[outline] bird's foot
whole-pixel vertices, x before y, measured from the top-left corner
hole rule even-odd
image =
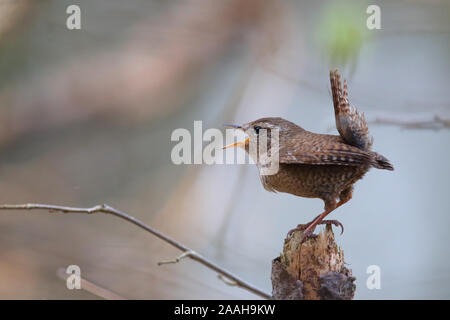
[[[289,231],[287,235],[289,237],[296,231],[302,231],[302,236],[301,243],[303,243],[308,239],[315,236],[313,233],[317,225],[312,224],[314,223],[309,223],[307,224],[300,224],[295,228]],[[333,225],[341,228],[341,234],[343,233],[344,229],[342,223],[337,220],[323,220],[320,222],[316,224],[318,224]]]
[[[313,233],[315,229],[315,226],[310,225],[305,229],[304,230],[302,236],[302,238],[300,242],[302,244],[307,240],[310,238],[313,238],[317,236],[318,235],[314,235]]]
[[[292,235],[293,233],[297,231],[303,231],[311,224],[309,223],[307,224],[301,224],[297,225],[297,227],[292,229],[287,233],[287,237],[293,236]]]
[[[337,226],[335,227],[340,227],[341,229],[341,235],[342,235],[344,231],[344,227],[343,225],[340,221],[336,220],[324,220],[319,223],[319,224],[332,225]]]

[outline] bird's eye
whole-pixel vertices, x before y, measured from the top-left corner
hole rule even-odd
[[[254,126],[254,131],[255,129],[256,134],[259,134],[259,130],[262,129],[260,126]]]

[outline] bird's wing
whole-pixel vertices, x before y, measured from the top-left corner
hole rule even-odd
[[[343,143],[341,137],[329,135],[316,134],[306,131],[299,137],[290,137],[280,144],[279,157],[280,163],[296,163],[316,165],[348,165],[353,166],[369,164],[373,161],[371,153]]]
[[[350,106],[348,98],[347,84],[345,78],[343,89],[342,87],[340,75],[338,70],[330,70],[330,78],[331,88],[335,113],[336,126],[339,133],[345,143],[363,150],[370,150],[373,140],[369,135],[367,123],[365,119],[364,114],[360,114],[355,107]]]

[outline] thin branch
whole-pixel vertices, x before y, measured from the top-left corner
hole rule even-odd
[[[432,119],[420,120],[404,120],[394,119],[386,117],[379,117],[374,119],[371,123],[378,124],[396,126],[407,129],[425,129],[438,130],[447,128],[450,128],[450,119],[445,119],[441,117],[436,115]]]
[[[219,273],[218,278],[222,281],[227,285],[230,286],[238,286],[238,285],[235,281],[231,281],[222,275],[220,274]]]
[[[174,264],[180,262],[183,258],[190,257],[196,254],[194,251],[188,251],[183,253],[177,257],[175,259],[162,261],[158,262],[158,266],[166,264]]]
[[[107,300],[125,300],[127,299],[123,297],[88,280],[83,278],[81,278],[81,288],[86,291],[97,296]],[[66,281],[69,276],[64,268],[58,268],[57,273],[58,277]]]
[[[266,299],[270,299],[271,295],[263,291],[223,268],[217,265],[205,257],[201,255],[179,242],[167,236],[146,224],[122,211],[116,209],[106,204],[96,206],[89,208],[81,208],[61,206],[42,204],[28,204],[10,205],[6,204],[4,205],[0,205],[0,210],[48,210],[49,212],[64,213],[83,213],[88,214],[101,213],[110,214],[125,220],[145,230],[183,252],[185,255],[182,257],[178,257],[178,261],[175,258],[175,263],[182,259],[183,257],[187,257],[200,263],[212,270],[235,282],[237,287],[238,286]]]

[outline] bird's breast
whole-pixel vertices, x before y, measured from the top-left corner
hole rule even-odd
[[[368,171],[369,167],[353,166],[323,165],[287,164],[280,164],[279,171],[273,175],[261,175],[261,181],[265,189],[269,191],[275,191],[293,194],[297,196],[313,198],[321,198],[325,195],[333,194],[337,195],[343,190],[361,178]]]

